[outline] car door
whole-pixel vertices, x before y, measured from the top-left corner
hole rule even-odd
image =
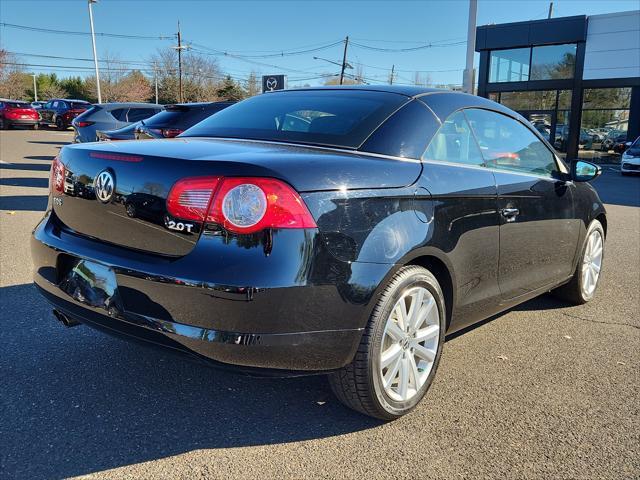
[[[434,232],[430,243],[445,252],[455,274],[456,302],[452,323],[458,329],[495,313],[500,301],[500,292],[498,282],[499,248],[499,222],[497,208],[497,188],[493,172],[484,166],[484,159],[463,111],[458,111],[448,117],[433,137],[423,157],[424,166],[420,184],[430,192],[434,207]]]
[[[540,288],[556,284],[571,275],[581,226],[574,213],[573,193],[576,188],[566,175],[566,167],[559,162],[551,150],[525,123],[498,112],[479,109],[469,109],[465,111],[478,140],[487,166],[494,171],[498,192],[498,209],[500,213],[500,234],[499,283],[503,300],[510,300]]]

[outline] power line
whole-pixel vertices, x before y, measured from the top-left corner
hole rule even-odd
[[[398,53],[403,53],[416,51],[433,48],[441,48],[445,47],[456,46],[466,44],[466,41],[459,41],[457,42],[435,44],[437,43],[431,43],[413,47],[401,48],[389,48],[377,47],[363,44],[355,42],[350,42],[353,46],[368,50],[383,52]]]
[[[60,34],[82,36],[91,36],[90,32],[51,29],[1,22],[0,27],[11,28],[21,30],[43,32],[41,33]],[[95,35],[97,36],[128,39],[155,40],[161,39],[159,40],[173,39],[176,35],[145,36],[139,35],[121,34],[101,32],[96,32]]]

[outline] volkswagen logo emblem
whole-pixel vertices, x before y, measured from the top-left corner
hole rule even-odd
[[[95,194],[98,200],[104,203],[108,203],[111,199],[115,190],[115,180],[112,174],[108,170],[104,170],[98,174],[95,180],[94,184],[94,188]]]

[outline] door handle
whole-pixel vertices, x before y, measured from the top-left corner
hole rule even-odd
[[[515,208],[505,208],[501,210],[502,217],[503,216],[506,220],[506,222],[514,222],[516,218],[519,213],[519,209]]]

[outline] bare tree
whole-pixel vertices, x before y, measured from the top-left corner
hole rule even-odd
[[[183,95],[186,102],[217,100],[217,90],[224,77],[220,72],[217,62],[209,57],[193,52],[188,52],[182,55],[183,77]],[[167,48],[158,50],[156,54],[150,59],[150,63],[156,65],[159,85],[159,95],[161,103],[170,103],[177,102],[179,97],[178,58],[175,50]]]
[[[17,64],[16,56],[3,49],[0,49],[0,97],[15,99],[21,99],[25,98],[30,85],[31,77],[23,72],[21,66]]]
[[[251,97],[261,93],[261,85],[258,79],[258,74],[252,70],[249,75],[245,83],[245,89],[247,97]]]

